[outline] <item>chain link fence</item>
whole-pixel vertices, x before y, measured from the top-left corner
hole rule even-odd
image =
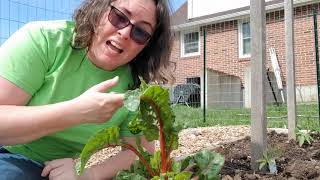
[[[8,37],[25,24],[32,21],[54,20],[67,19],[71,19],[74,10],[83,0],[1,0],[0,3],[0,46]]]
[[[251,106],[251,95],[251,90],[255,85],[251,83],[250,54],[252,47],[250,47],[250,21],[248,17],[243,17],[242,19],[207,25],[200,28],[200,35],[202,52],[197,62],[203,64],[198,72],[187,75],[178,84],[171,88],[171,103],[176,113],[178,124],[187,127],[191,127],[213,125],[246,125],[250,124],[251,114],[250,110]],[[319,3],[294,7],[295,54],[296,78],[297,121],[298,125],[304,128],[319,127],[318,93],[316,57],[316,37],[315,32],[319,32],[319,25],[314,26],[315,19],[319,21],[319,14],[320,10]],[[267,44],[267,56],[265,86],[265,91],[267,106],[267,118],[269,127],[274,127],[287,128],[286,82],[285,36],[284,21],[284,9],[268,11],[266,16],[267,30],[266,34]],[[195,40],[196,36],[183,39]]]

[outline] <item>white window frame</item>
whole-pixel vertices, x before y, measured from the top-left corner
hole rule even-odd
[[[242,32],[243,27],[242,29],[243,24],[249,22],[249,20],[247,19],[240,19],[242,20],[238,20],[238,46],[239,58],[250,58],[251,56],[251,52],[247,54],[244,54],[243,51],[243,30]]]
[[[199,56],[201,51],[200,48],[200,28],[196,28],[196,29],[189,30],[185,30],[180,32],[180,43],[181,41],[180,46],[181,47],[180,50],[181,50],[180,53],[181,57],[186,57]],[[192,33],[196,33],[194,32],[198,32],[198,52],[188,53],[186,55],[185,51],[184,40],[184,35],[187,34]]]

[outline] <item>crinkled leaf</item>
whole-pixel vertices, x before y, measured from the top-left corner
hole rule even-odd
[[[181,162],[181,167],[180,171],[182,171],[186,169],[188,167],[194,164],[194,160],[193,157],[189,156],[187,157],[182,160],[181,160],[180,164]]]
[[[148,141],[158,140],[159,138],[159,130],[157,126],[155,125],[149,124],[147,129],[144,132],[144,134],[145,136]]]
[[[172,144],[171,146],[172,150],[178,149],[179,144],[178,137],[178,132],[174,130],[173,129],[171,138]]]
[[[144,177],[139,174],[133,173],[131,173],[127,171],[120,171],[117,175],[115,179],[116,180],[146,180],[148,179]]]
[[[144,130],[146,127],[146,122],[145,122],[141,119],[140,119],[138,114],[137,118],[136,118],[133,120],[129,122],[128,127],[128,128],[132,134],[137,134]]]
[[[199,179],[209,180],[214,179],[218,179],[218,175],[224,163],[224,157],[221,155],[217,153],[207,150],[202,150],[202,151],[198,153],[194,156],[195,162],[199,168],[199,171],[196,173],[199,175]]]
[[[173,125],[174,121],[174,115],[169,102],[169,93],[168,89],[163,88],[158,85],[152,85],[145,90],[141,96],[141,101],[143,101],[149,104],[153,104],[155,107],[157,112],[159,112],[160,117],[158,117],[162,120],[163,126],[163,133],[165,136],[165,146],[167,150],[169,149],[170,145],[171,144],[175,145],[179,143],[177,142],[178,138],[178,134]],[[171,150],[176,148],[178,146],[171,146]]]
[[[191,178],[192,174],[191,172],[182,172],[180,173],[176,175],[175,174],[174,180],[189,180]]]
[[[175,173],[172,172],[168,172],[166,173],[162,173],[160,177],[162,177],[162,176],[166,178],[164,179],[173,180],[175,176]]]
[[[156,172],[159,172],[160,171],[161,163],[161,155],[160,151],[156,151],[150,160],[150,164],[152,169],[156,170]]]
[[[135,89],[137,90],[130,90],[125,93],[124,106],[130,111],[137,111],[139,107],[140,103],[140,93],[141,93],[139,89]]]
[[[121,179],[121,180],[129,177],[133,175],[134,174],[138,175],[145,178],[146,179],[150,179],[150,178],[145,167],[141,162],[140,160],[136,160],[135,163],[134,163],[130,166],[129,170],[123,170],[118,172],[116,176],[117,179]]]
[[[107,145],[113,144],[111,145],[118,145],[119,143],[119,127],[110,127],[112,128],[108,128],[100,130],[99,132],[90,138],[85,146],[82,151],[80,155],[81,162],[80,169],[80,174],[82,174],[85,166],[87,162],[91,156],[93,154]]]
[[[140,109],[140,117],[135,120],[136,121],[130,123],[129,128],[132,133],[137,133],[141,132],[145,135],[147,140],[151,141],[159,138],[159,131],[158,126],[160,122],[156,122],[160,119],[163,126],[163,133],[165,136],[165,144],[166,150],[172,150],[177,149],[178,145],[178,133],[173,125],[175,117],[170,106],[169,93],[168,89],[166,89],[158,85],[148,85],[140,78],[141,83],[140,88],[133,91],[128,91],[126,94],[126,100],[129,101],[125,103],[127,108],[132,110],[136,109]],[[140,99],[139,108],[136,107],[132,108],[133,104],[135,105],[138,100]],[[157,113],[160,117],[156,117]],[[143,131],[143,127],[147,127]],[[134,102],[128,102],[132,100]],[[137,119],[141,119],[140,121]]]
[[[181,162],[174,162],[172,159],[172,172],[176,173],[176,174],[181,172],[181,166],[182,166]]]
[[[148,84],[144,81],[142,77],[139,76],[140,82],[141,82],[140,85],[140,91],[143,92],[148,88]]]
[[[137,108],[138,112],[138,116],[133,120],[129,124],[129,130],[133,133],[139,133],[143,134],[148,141],[157,140],[159,139],[159,128],[161,123],[162,127],[162,133],[164,136],[164,141],[163,141],[166,152],[170,156],[171,151],[178,148],[178,132],[174,125],[174,121],[175,117],[172,110],[170,106],[169,97],[169,90],[157,85],[148,85],[140,78],[141,83],[139,91],[135,90],[135,93],[131,92],[130,91],[132,98],[127,98],[128,101],[138,99],[140,100],[139,107]],[[171,179],[173,180],[177,173],[180,173],[181,165],[180,163],[173,163],[173,172],[169,172],[162,174],[157,178],[162,179]],[[161,162],[160,151],[153,156],[148,159],[151,164],[152,169],[156,172],[160,172]],[[179,176],[183,177],[183,174],[181,174]],[[128,92],[128,97],[130,97]],[[130,105],[130,103],[126,103]]]

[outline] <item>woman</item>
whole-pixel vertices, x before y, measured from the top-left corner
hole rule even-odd
[[[1,125],[0,130],[0,144],[4,145],[0,150],[0,179],[77,179],[72,158],[78,156],[90,136],[100,129],[116,125],[120,127],[120,134],[127,142],[135,144],[135,139],[127,128],[127,124],[130,119],[130,115],[127,110],[122,107],[125,91],[138,86],[140,82],[138,76],[142,76],[146,81],[168,81],[172,77],[165,77],[163,71],[169,64],[169,56],[171,44],[169,13],[166,0],[85,0],[81,6],[75,13],[73,22],[64,21],[38,22],[27,24],[7,40],[0,48],[0,112]],[[135,155],[129,151],[123,150],[116,156],[100,164],[88,169],[80,179],[111,179],[119,170],[127,168],[135,161]],[[153,143],[148,143],[144,140],[143,145],[152,152]]]

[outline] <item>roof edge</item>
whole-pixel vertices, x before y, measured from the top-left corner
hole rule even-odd
[[[191,27],[202,26],[210,24],[215,23],[237,19],[240,17],[246,16],[250,15],[250,6],[246,6],[245,9],[247,10],[242,10],[237,12],[223,15],[210,18],[203,19],[178,25],[173,26],[172,28],[174,31],[178,31],[186,29]],[[266,6],[266,12],[278,9],[283,9],[284,7],[284,2],[282,2],[278,3],[269,5]],[[294,7],[310,4],[317,2],[319,0],[294,0]]]

